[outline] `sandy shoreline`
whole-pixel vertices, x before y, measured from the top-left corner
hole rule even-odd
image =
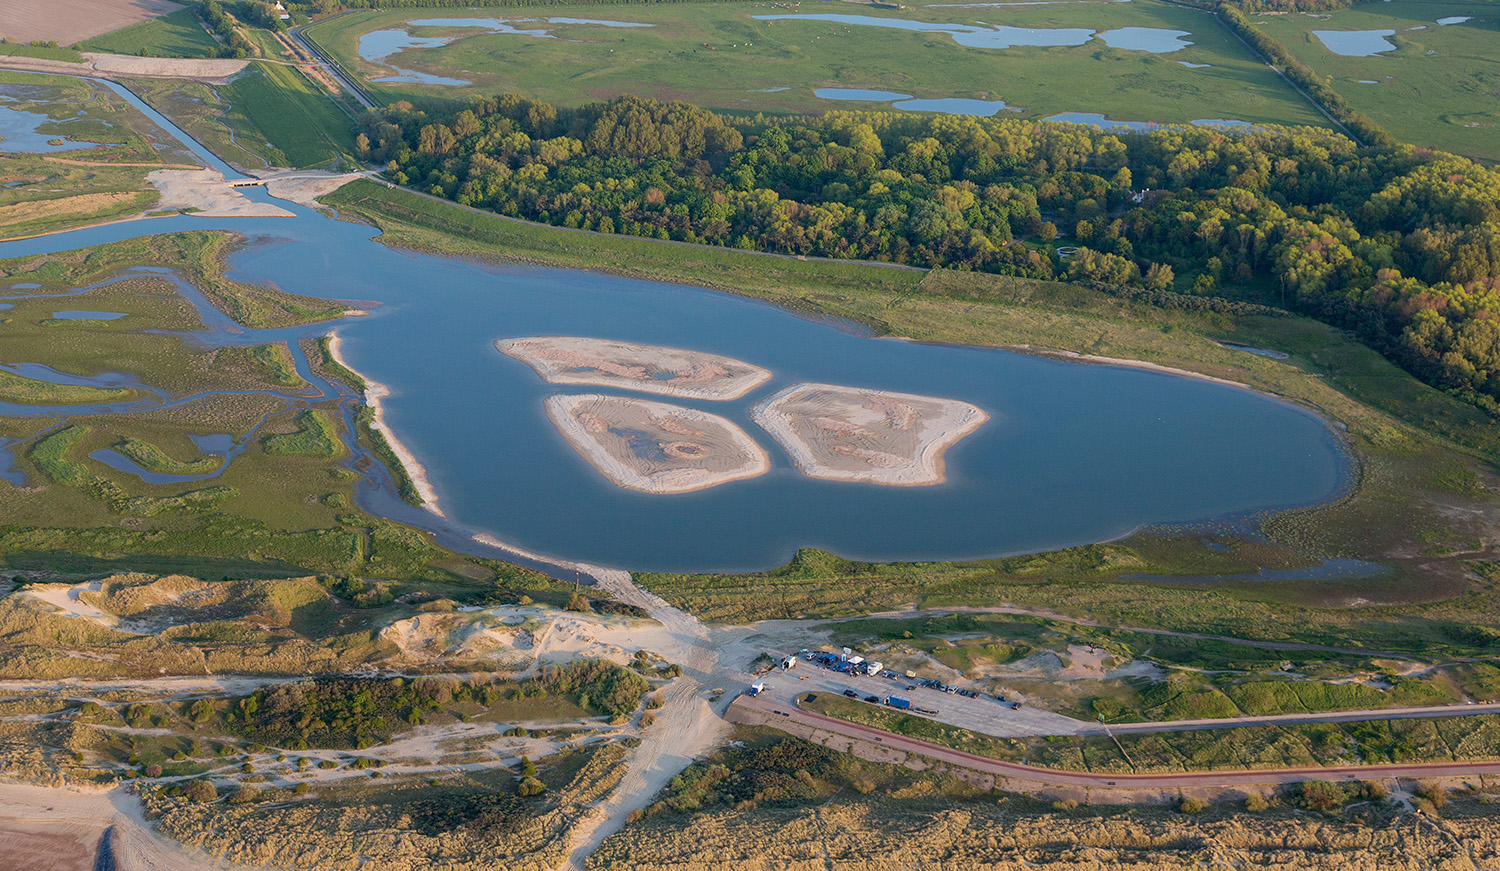
[[[617,340],[559,336],[500,339],[493,344],[499,352],[529,365],[546,383],[613,387],[681,398],[715,401],[737,400],[773,377],[767,369],[726,356],[698,351]]]
[[[767,452],[732,421],[710,413],[659,402],[597,394],[553,395],[544,402],[548,417],[571,447],[602,475],[621,488],[656,494],[686,493],[762,475],[771,468]],[[656,450],[661,456],[641,456],[640,450]]]
[[[446,517],[439,504],[437,495],[427,476],[425,468],[399,439],[385,421],[383,399],[392,393],[388,387],[365,376],[358,372],[367,384],[363,402],[372,409],[373,417],[372,427],[383,435],[423,501],[423,508],[439,517]],[[335,330],[328,333],[328,352],[331,360],[352,372],[356,372],[340,354],[342,339]]]
[[[802,473],[816,479],[898,486],[928,486],[946,481],[945,452],[990,419],[987,412],[963,401],[880,390],[868,390],[838,385],[798,383],[777,392],[751,408],[750,416],[782,446]]]

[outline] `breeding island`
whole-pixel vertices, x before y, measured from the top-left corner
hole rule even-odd
[[[816,383],[799,383],[783,389],[752,408],[751,417],[778,441],[805,475],[821,479],[872,483],[890,486],[924,486],[945,481],[943,453],[988,420],[988,415],[976,406],[958,400]]]
[[[722,417],[705,412],[653,401],[595,394],[551,396],[545,402],[548,416],[571,446],[598,471],[619,487],[651,493],[667,494],[688,492],[762,475],[771,467],[767,453],[737,425]]]
[[[498,340],[495,345],[500,352],[528,364],[548,383],[613,387],[698,400],[724,401],[740,398],[771,378],[768,370],[729,357],[690,350],[613,340],[577,337],[530,337]]]

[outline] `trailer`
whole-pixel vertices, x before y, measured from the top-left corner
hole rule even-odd
[[[902,697],[892,695],[885,698],[885,704],[896,709],[907,710],[911,710],[911,701]]]
[[[788,655],[781,661],[781,668],[784,670],[791,670],[796,666],[797,658],[795,655]]]

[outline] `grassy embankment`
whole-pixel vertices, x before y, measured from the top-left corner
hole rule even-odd
[[[1500,111],[1493,100],[1494,84],[1500,76],[1500,57],[1494,49],[1500,37],[1500,12],[1493,5],[1456,2],[1403,2],[1399,0],[1314,15],[1252,15],[1254,25],[1283,44],[1295,57],[1326,77],[1349,104],[1403,141],[1491,161],[1500,160]],[[1372,30],[1396,31],[1386,39],[1396,47],[1372,56],[1355,57],[1335,54],[1314,34],[1314,30],[1341,31]],[[1472,21],[1446,26],[1435,24],[1439,18],[1471,16]]]
[[[736,576],[639,575],[639,581],[676,604],[711,620],[732,621],[804,615],[853,614],[915,602],[931,606],[1015,602],[1134,624],[1268,638],[1344,638],[1349,644],[1410,649],[1434,642],[1464,643],[1472,628],[1493,624],[1497,606],[1492,585],[1470,572],[1479,542],[1488,539],[1490,465],[1500,454],[1500,433],[1486,414],[1417,382],[1372,350],[1305,318],[1246,317],[1163,310],[1070,285],[983,275],[806,261],[545,228],[502,219],[361,181],[326,198],[331,205],[380,225],[387,244],[455,254],[609,270],[633,276],[714,287],[804,311],[868,323],[878,334],[978,345],[1025,345],[1144,360],[1239,381],[1316,409],[1348,427],[1348,443],[1361,459],[1362,475],[1353,495],[1337,503],[1266,519],[1271,542],[1248,541],[1234,530],[1149,530],[1123,541],[1047,554],[963,564],[861,564],[809,551],[777,571]],[[1252,582],[1180,585],[1113,582],[1125,575],[1214,575],[1304,565],[1325,554],[1380,559],[1396,569],[1388,576],[1357,581]],[[1285,362],[1226,348],[1212,340],[1225,339],[1288,352]],[[1394,610],[1389,606],[1413,601],[1435,603]]]
[[[1469,717],[1225,729],[1117,736],[1118,742],[1108,737],[1054,737],[1042,739],[995,738],[881,706],[819,692],[813,701],[800,700],[800,706],[828,716],[998,760],[1057,769],[1119,774],[1294,767],[1315,767],[1409,761],[1462,761],[1500,758],[1500,716],[1488,715]]]
[[[41,114],[49,120],[38,131],[77,142],[95,142],[104,147],[70,150],[51,154],[0,153],[0,238],[35,235],[141,214],[160,198],[145,176],[162,167],[194,167],[198,163],[191,155],[162,139],[152,123],[109,90],[84,81],[63,77],[0,71],[0,85],[24,85],[39,89],[22,92],[22,100],[6,104],[9,108]],[[164,145],[158,149],[143,133],[155,134]]]
[[[171,58],[194,58],[213,57],[220,44],[203,27],[194,9],[185,8],[78,43],[74,48],[84,51]]]
[[[312,25],[304,31],[381,100],[449,100],[471,93],[516,92],[565,106],[627,93],[686,102],[736,113],[820,112],[841,108],[878,108],[888,104],[830,102],[813,95],[820,86],[894,91],[923,98],[955,97],[1003,100],[1030,119],[1065,112],[1099,112],[1116,119],[1186,123],[1194,119],[1229,117],[1264,123],[1326,125],[1325,120],[1207,13],[1148,0],[1128,4],[1007,6],[1003,23],[1020,28],[1083,28],[1097,32],[1132,26],[1190,31],[1188,48],[1162,55],[1109,48],[1097,39],[1075,47],[969,48],[956,44],[950,35],[812,21],[756,21],[751,15],[829,11],[909,21],[972,24],[980,10],[928,7],[821,10],[768,3],[697,3],[549,6],[544,10],[444,10],[442,17],[569,17],[653,24],[641,29],[535,22],[522,26],[549,30],[561,38],[545,39],[449,28],[417,28],[418,34],[462,37],[446,46],[404,51],[392,61],[400,67],[473,82],[468,88],[371,81],[391,74],[389,67],[361,60],[356,47],[361,34],[435,16],[411,9],[349,14]],[[1177,61],[1209,65],[1194,70]]]
[[[0,564],[13,568],[41,568],[84,574],[118,569],[187,573],[206,578],[295,576],[319,572],[494,589],[514,585],[547,587],[546,579],[502,562],[458,557],[410,529],[364,514],[352,506],[357,474],[342,466],[344,434],[331,402],[310,410],[266,393],[235,392],[211,396],[183,405],[128,414],[70,417],[67,427],[42,435],[35,419],[0,419],[0,434],[24,440],[14,453],[32,488],[9,487],[0,504]],[[133,373],[144,383],[176,395],[210,391],[284,391],[288,375],[284,354],[198,349],[167,332],[202,328],[193,308],[161,278],[140,275],[69,297],[67,306],[127,313],[117,321],[61,321],[51,318],[55,298],[22,299],[4,313],[7,338],[3,362],[35,362],[82,376],[114,371]],[[232,240],[226,234],[205,232],[141,238],[81,251],[0,262],[0,277],[43,284],[42,293],[88,285],[142,264],[172,267],[245,323],[292,325],[343,311],[324,300],[301,300],[267,288],[242,287],[224,279],[222,254]],[[88,459],[91,452],[130,440],[148,443],[182,462],[199,454],[187,436],[229,432],[241,439],[254,431],[258,439],[209,485],[152,485]]]
[[[333,168],[353,162],[354,122],[345,109],[295,67],[272,63],[256,63],[228,85],[213,86],[182,80],[136,79],[126,82],[132,90],[225,160],[250,169],[270,167]]]

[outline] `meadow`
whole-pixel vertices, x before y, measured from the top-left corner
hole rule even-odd
[[[231,164],[250,169],[277,167],[334,169],[353,161],[354,120],[344,109],[296,68],[274,63],[255,63],[228,85],[213,86],[188,80],[158,79],[134,79],[127,82],[132,91]]]
[[[1251,18],[1255,26],[1282,43],[1296,57],[1327,78],[1354,109],[1365,114],[1402,141],[1490,161],[1500,160],[1500,59],[1500,9],[1492,3],[1395,1],[1318,14],[1256,15]],[[1358,57],[1335,54],[1312,32],[1316,31],[1394,30],[1387,39],[1396,48],[1370,56]],[[1444,26],[1436,24],[1439,18],[1471,16],[1471,21]]]
[[[82,51],[161,57],[184,58],[213,57],[220,44],[202,26],[196,12],[190,8],[185,8],[78,43],[75,48]]]
[[[899,12],[865,6],[823,10],[769,3],[549,6],[544,10],[471,10],[355,12],[316,23],[305,32],[385,101],[458,99],[469,93],[513,92],[570,106],[629,93],[744,114],[821,112],[841,108],[879,108],[885,104],[823,100],[812,93],[818,87],[879,89],[926,98],[1001,99],[1028,119],[1064,112],[1097,112],[1118,120],[1176,122],[1223,117],[1278,124],[1325,124],[1323,118],[1207,13],[1148,0],[1126,4],[1020,5],[1003,10],[907,6]],[[1026,28],[1085,28],[1098,31],[1127,27],[1150,27],[1189,32],[1190,47],[1164,55],[1110,48],[1096,39],[1077,47],[988,49],[959,46],[947,33],[923,33],[818,21],[755,21],[751,15],[821,11],[971,25],[977,21]],[[537,23],[516,26],[547,29],[559,38],[551,39],[445,28],[415,28],[415,35],[462,37],[447,46],[407,50],[391,61],[400,67],[473,82],[465,87],[370,81],[393,74],[387,66],[362,60],[356,51],[360,34],[404,25],[407,20],[437,17],[534,18],[538,16],[616,20],[655,25],[649,29]],[[1179,62],[1209,65],[1193,69]]]

